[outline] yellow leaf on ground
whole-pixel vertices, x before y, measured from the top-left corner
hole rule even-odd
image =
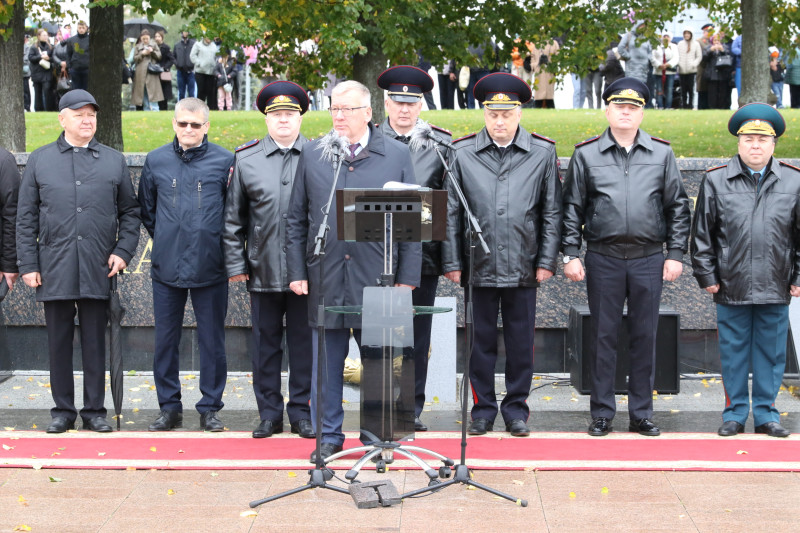
[[[196,375],[192,374],[190,374],[186,376],[183,378],[187,380],[196,379]]]
[[[21,524],[14,527],[13,531],[32,531],[31,527],[27,525],[23,524]]]
[[[287,473],[289,478],[293,478],[297,477],[297,474],[295,472],[291,471]]]
[[[701,397],[701,393],[699,392],[697,393],[696,394],[695,392],[694,397]]]
[[[547,396],[540,398],[545,401],[549,401],[552,400],[552,397]]]
[[[604,494],[608,494],[609,492],[609,491],[608,487],[602,487],[601,489],[601,493]]]
[[[215,472],[211,472],[210,476],[213,477],[218,477],[219,475],[219,473]]]
[[[154,452],[158,451],[156,450],[158,449],[154,446],[151,446],[149,449],[149,451]]]
[[[784,413],[780,413],[780,416],[788,416],[788,412],[782,412]]]
[[[131,411],[134,413],[140,412],[139,411],[140,409],[139,408],[135,408]]]
[[[257,511],[251,510],[246,510],[248,511],[243,511],[240,513],[240,517],[244,518],[257,517],[258,515]]]
[[[574,492],[570,492],[569,495],[570,498],[572,499],[576,498],[576,493]]]
[[[748,454],[748,452],[744,450],[738,450],[736,453],[739,455]]]
[[[18,390],[22,389],[22,386],[15,386],[14,385],[13,390]]]
[[[175,491],[172,489],[168,489],[167,494],[170,495],[170,496],[175,494]]]
[[[33,381],[33,377],[29,377],[27,380],[28,382],[32,382]]]
[[[38,426],[35,424],[34,423],[31,427],[31,429],[37,429]]]
[[[23,497],[25,496],[20,495],[18,498],[18,502],[21,503],[27,503],[27,500]]]

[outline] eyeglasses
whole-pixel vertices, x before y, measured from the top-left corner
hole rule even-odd
[[[354,111],[360,109],[366,108],[368,106],[360,106],[358,107],[333,107],[329,108],[330,114],[335,117],[340,111],[344,117],[351,117]]]
[[[191,128],[197,130],[203,127],[207,122],[202,123],[186,122],[176,121],[177,126],[181,129],[185,129],[187,126],[191,126]]]

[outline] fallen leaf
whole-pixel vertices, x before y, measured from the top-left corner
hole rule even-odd
[[[135,471],[136,469],[136,467],[131,466],[127,466],[129,467],[126,467],[126,471]]]
[[[60,478],[54,477],[52,476],[48,476],[49,481],[55,483],[62,482],[62,479]]]
[[[16,429],[13,427],[4,427],[4,430],[7,431],[13,431]]]
[[[782,412],[784,413],[780,413],[780,416],[788,416],[788,412]]]
[[[245,518],[253,517],[257,517],[258,515],[257,511],[251,510],[246,510],[248,511],[243,511],[240,513],[240,517]]]
[[[14,385],[13,390],[18,390],[22,389],[22,386],[15,386]]]
[[[673,414],[678,413],[681,411],[677,409],[671,409],[670,412],[671,413]]]
[[[549,401],[553,399],[551,398],[553,397],[547,396],[540,398],[545,401]]]
[[[196,375],[192,374],[190,374],[186,376],[183,378],[187,380],[196,379]]]
[[[694,397],[701,397],[701,393],[699,392],[697,393],[696,394],[695,392]]]
[[[21,524],[14,527],[13,531],[31,531],[31,527],[27,525],[23,524]]]
[[[193,390],[196,388],[193,386],[189,387],[186,387],[186,390]]]
[[[2,448],[7,451],[15,449],[14,448],[14,447],[4,444],[3,443]]]
[[[33,377],[29,377],[27,380],[28,382],[32,382],[33,381]]]
[[[184,452],[185,454],[185,451],[181,449],[179,449],[177,453],[183,454]]]
[[[35,424],[34,423],[31,427],[31,429],[37,429],[38,426]]]
[[[67,448],[65,447],[59,447],[58,450],[63,451]]]
[[[151,446],[149,449],[149,451],[154,452],[158,451],[156,450],[158,449],[154,446]]]
[[[27,505],[27,500],[23,497],[25,496],[20,495],[18,498],[18,502],[24,505]]]
[[[296,478],[297,476],[297,474],[295,472],[291,471],[286,475],[290,478]]]
[[[42,469],[42,465],[40,464],[36,464],[31,467],[35,470],[40,470]]]
[[[137,392],[141,390],[140,389],[139,387],[132,387],[134,388],[130,388],[129,391],[133,392]]]
[[[467,490],[477,490],[477,488],[471,485],[469,485],[468,487],[467,485]]]
[[[516,479],[512,480],[512,484],[513,483],[517,485],[521,485],[520,486],[524,485],[524,481],[520,480],[514,480]]]
[[[135,370],[131,370],[126,374],[129,376],[136,376],[136,372]]]
[[[570,492],[569,494],[569,498],[574,499],[576,498],[576,493],[574,492]]]
[[[132,404],[133,403],[137,403],[142,401],[142,399],[138,398],[133,398],[135,399],[131,399]]]
[[[216,472],[211,472],[210,476],[213,477],[219,477],[220,474]]]
[[[132,421],[126,421],[125,424],[133,424],[136,422]]]
[[[736,452],[737,454],[738,455],[748,454],[748,452],[744,450],[739,450]]]
[[[609,491],[608,487],[605,487],[605,486],[601,488],[601,493],[604,494],[608,494],[609,492]]]
[[[98,456],[102,456],[101,457],[106,455],[106,452],[98,452]]]
[[[135,408],[131,411],[134,413],[140,412],[139,411],[140,409],[139,408]]]
[[[175,494],[175,491],[172,489],[168,489],[167,494],[170,495],[170,496]]]

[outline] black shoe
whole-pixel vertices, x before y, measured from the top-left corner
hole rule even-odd
[[[307,419],[303,419],[298,421],[290,423],[291,432],[298,435],[303,438],[314,438],[316,437],[311,420]]]
[[[283,421],[281,420],[277,421],[263,420],[256,429],[252,433],[252,438],[266,438],[283,431]]]
[[[213,432],[221,432],[225,429],[223,424],[217,416],[218,411],[208,411],[201,414],[200,421],[200,425],[202,430]]]
[[[744,426],[736,421],[730,420],[723,423],[718,430],[718,435],[725,437],[730,436],[734,436],[740,433],[744,432]]]
[[[612,431],[611,420],[607,418],[603,417],[595,417],[592,421],[588,429],[588,434],[591,436],[604,436]]]
[[[83,429],[102,433],[107,432],[112,432],[113,430],[106,418],[101,416],[97,416],[88,420],[83,420]]]
[[[169,410],[162,410],[159,416],[148,428],[149,431],[168,431],[174,428],[181,428],[183,419],[182,412]]]
[[[468,430],[468,434],[473,435],[482,435],[493,429],[493,422],[487,419],[483,418],[476,418],[471,423]]]
[[[527,436],[531,433],[525,422],[521,419],[514,419],[507,423],[506,424],[506,430],[513,436]]]
[[[415,417],[414,423],[414,427],[415,431],[419,431],[421,432],[428,431],[428,427],[421,421],[420,417]]]
[[[660,430],[653,422],[646,418],[642,418],[644,419],[631,420],[629,424],[629,432],[637,432],[641,435],[648,436],[660,436]]]
[[[339,452],[343,449],[341,445],[330,443],[321,443],[320,448],[320,454],[324,462],[328,457],[329,457]],[[317,460],[316,449],[311,453],[310,460],[311,464],[316,464]]]
[[[755,427],[755,433],[761,433],[769,435],[767,436],[782,438],[788,437],[791,433],[780,425],[778,422],[768,422],[766,423]]]
[[[48,433],[62,433],[75,428],[74,421],[70,421],[65,417],[59,416],[55,416],[52,420],[50,424],[45,431]]]

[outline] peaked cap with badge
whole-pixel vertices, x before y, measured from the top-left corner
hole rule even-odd
[[[299,111],[302,116],[309,108],[309,100],[307,92],[302,87],[295,83],[290,81],[275,81],[264,86],[259,93],[256,100],[256,104],[259,111],[266,115],[268,112],[283,109],[295,110]]]
[[[487,108],[493,110],[513,109],[529,101],[532,96],[531,88],[527,83],[518,77],[508,73],[497,72],[487,75],[476,82],[473,91],[474,98]]]
[[[603,100],[608,104],[612,103],[627,104],[632,104],[643,108],[647,102],[650,101],[650,91],[644,83],[636,79],[628,77],[623,77],[610,84],[605,90],[602,95]]]
[[[767,135],[775,137],[779,137],[785,132],[786,126],[785,120],[779,112],[773,107],[764,103],[751,103],[743,106],[736,111],[729,120],[728,126],[728,130],[732,135],[737,136],[741,134],[750,134]]]
[[[433,80],[426,72],[419,68],[412,66],[401,65],[391,67],[380,74],[377,80],[377,84],[380,88],[388,91],[388,97],[394,101],[402,103],[415,103],[420,101],[424,93],[431,91],[434,86]]]

